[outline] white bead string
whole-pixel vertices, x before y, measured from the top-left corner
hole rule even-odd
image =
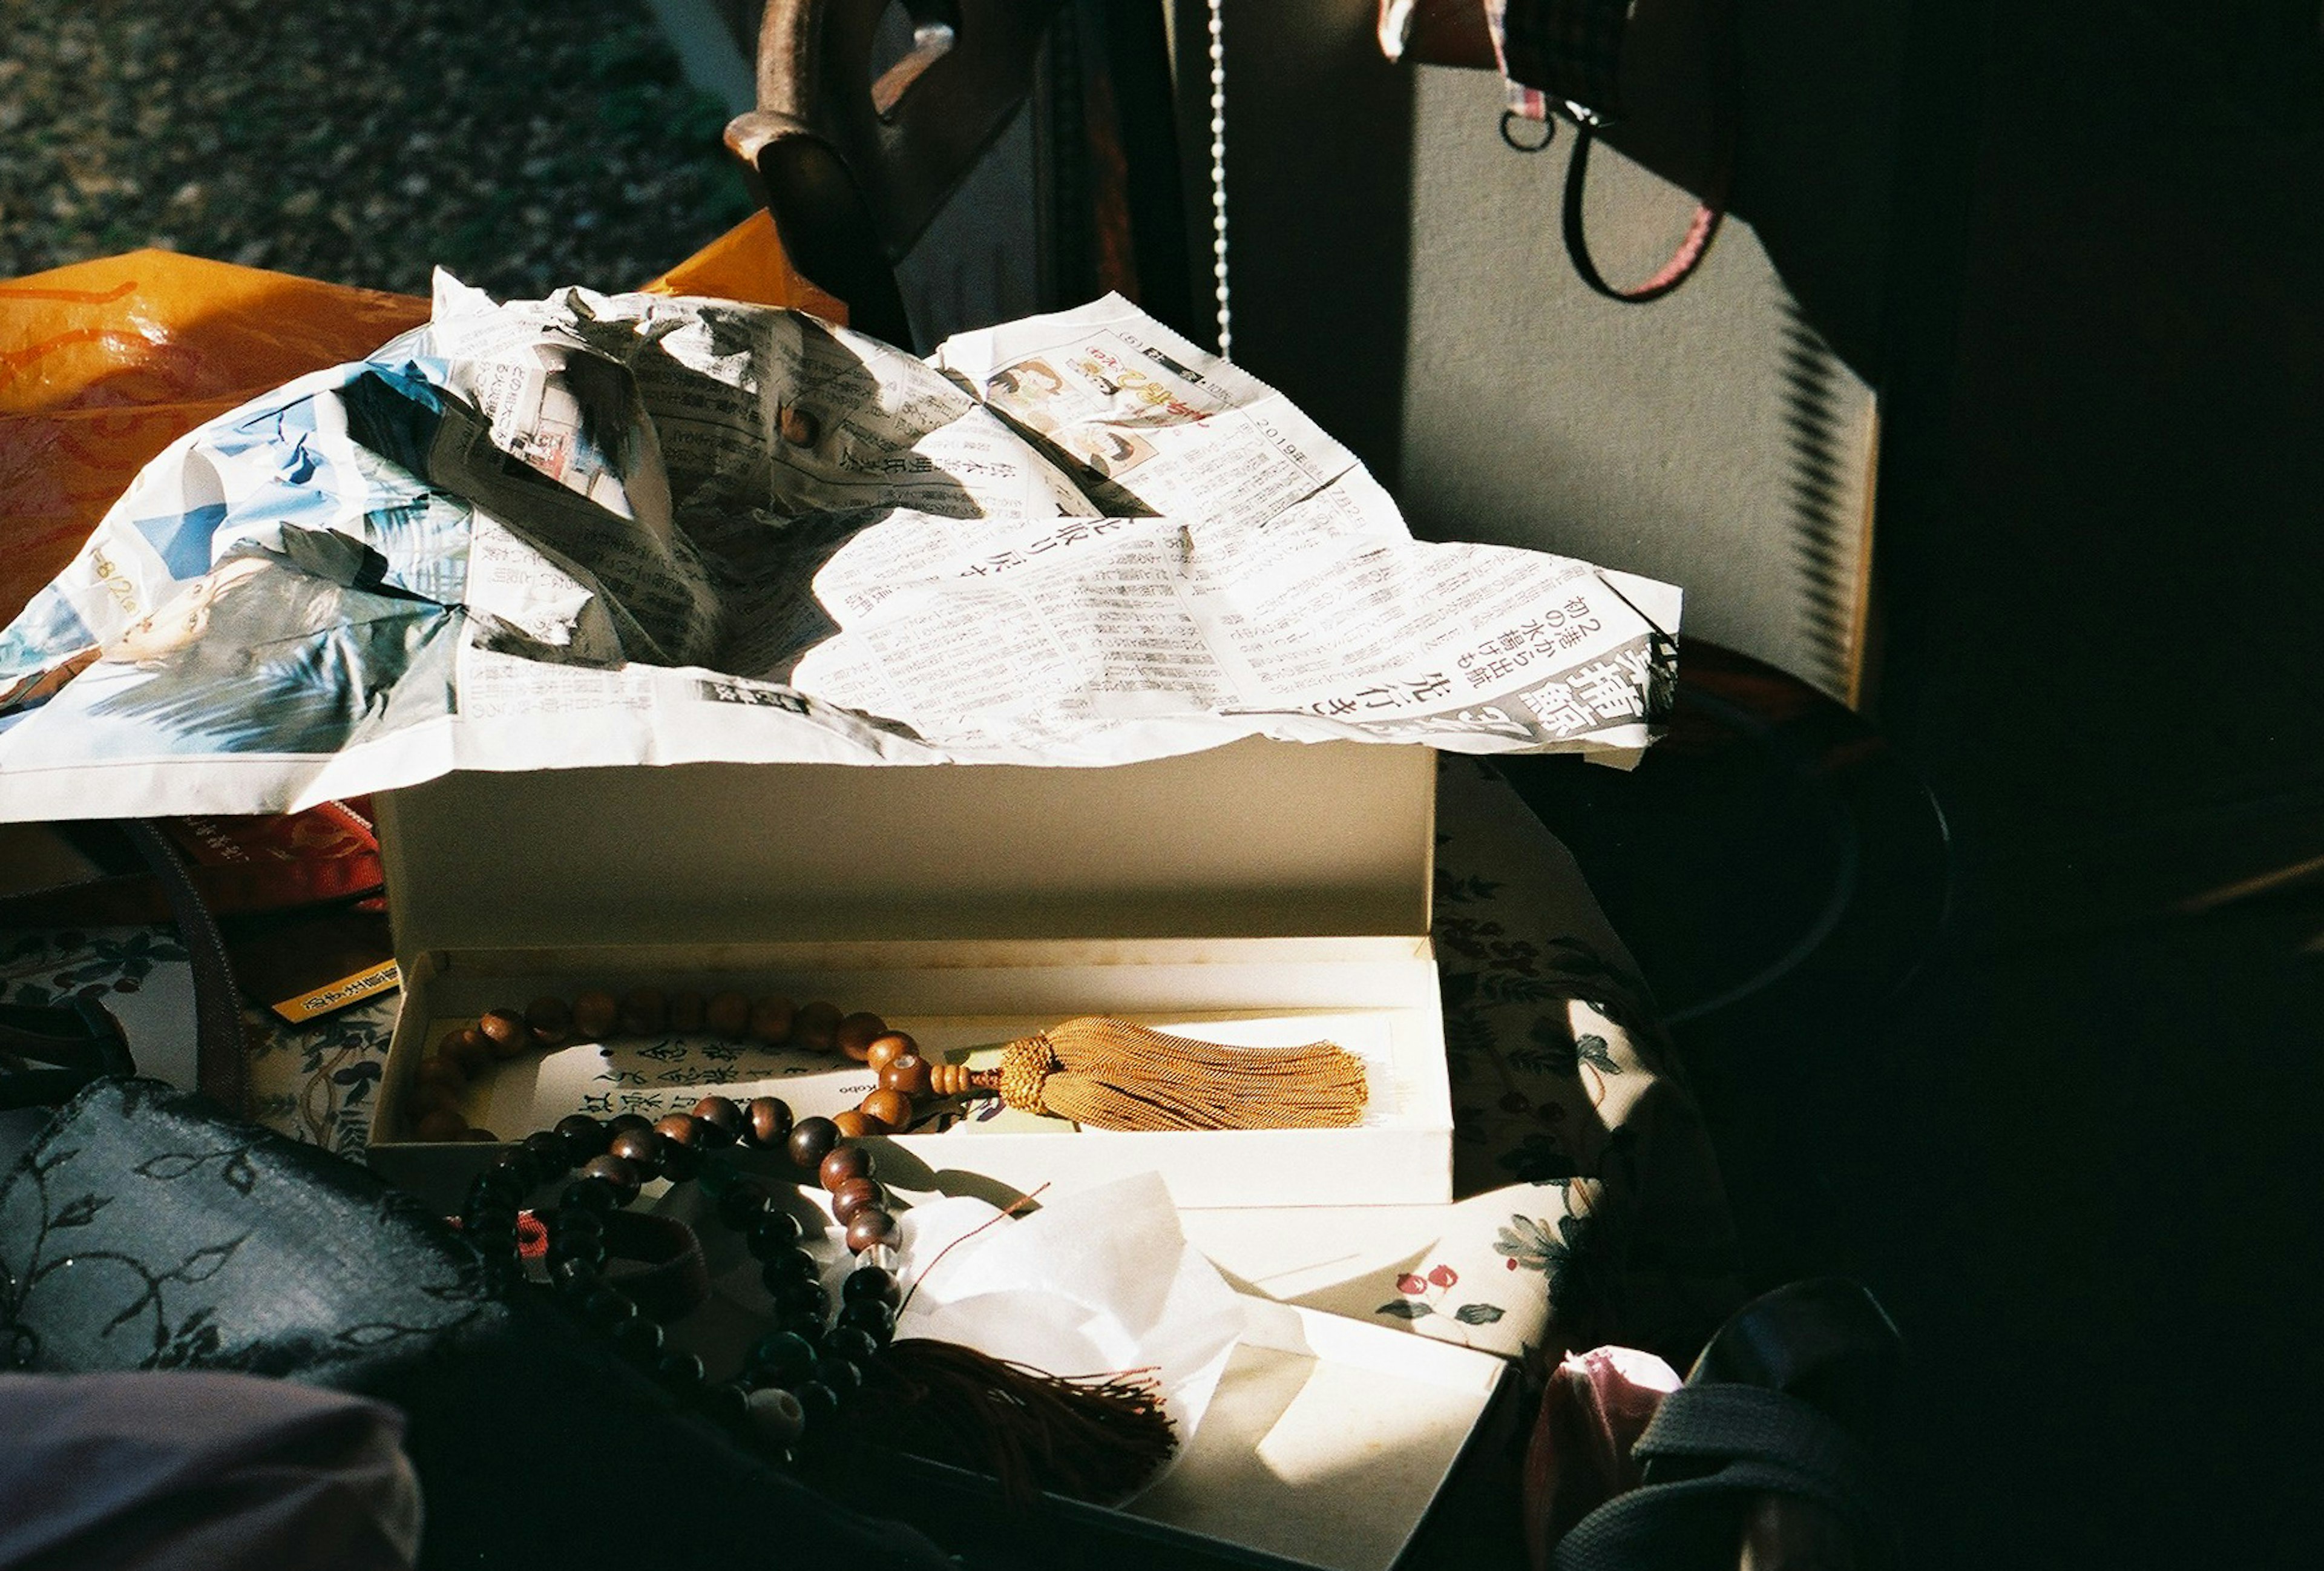
[[[1218,353],[1223,357],[1231,357],[1231,338],[1225,161],[1225,79],[1222,18],[1223,0],[1208,0],[1208,53],[1210,68],[1211,182]]]

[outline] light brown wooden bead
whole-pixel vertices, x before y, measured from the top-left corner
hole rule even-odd
[[[484,1072],[494,1062],[492,1050],[486,1040],[474,1029],[467,1029],[456,1033],[445,1053],[469,1078],[474,1079]]]
[[[917,1053],[908,1053],[892,1059],[878,1071],[880,1089],[896,1091],[908,1097],[927,1095],[932,1087],[930,1065]]]
[[[747,1032],[752,1040],[770,1044],[782,1042],[790,1037],[795,1028],[796,1012],[792,1001],[783,995],[769,995],[758,999],[751,1005]]]
[[[859,1111],[881,1126],[883,1132],[904,1129],[911,1123],[913,1112],[911,1099],[901,1092],[890,1089],[880,1089],[867,1095],[859,1105]]]
[[[572,1012],[574,1030],[578,1036],[592,1040],[601,1040],[613,1032],[619,1019],[620,1003],[609,993],[596,988],[581,993],[575,1000]]]
[[[458,1138],[465,1141],[474,1143],[501,1143],[500,1138],[493,1130],[481,1126],[471,1126],[465,1130]]]
[[[965,1065],[949,1064],[931,1064],[930,1068],[931,1093],[937,1095],[947,1096],[965,1095],[972,1089],[971,1072]]]
[[[872,1132],[870,1121],[860,1110],[847,1110],[833,1115],[831,1121],[843,1138],[859,1138]]]
[[[749,1031],[752,1017],[752,1005],[748,995],[734,990],[725,990],[713,996],[706,1006],[705,1021],[707,1029],[719,1037],[729,1039],[740,1039]]]
[[[456,1092],[466,1088],[467,1077],[456,1061],[439,1053],[425,1059],[416,1073],[415,1083],[423,1086],[431,1083],[443,1084]]]
[[[523,1055],[531,1046],[530,1029],[522,1016],[512,1010],[495,1009],[483,1014],[476,1029],[496,1059],[508,1060]]]
[[[468,1127],[465,1120],[457,1112],[446,1108],[439,1108],[420,1118],[414,1126],[413,1134],[416,1141],[430,1142],[456,1141],[461,1139]]]
[[[666,1030],[668,1020],[667,998],[660,989],[639,988],[631,991],[622,1001],[618,1017],[622,1032],[631,1035],[655,1035]]]
[[[561,1045],[571,1038],[573,1027],[572,1011],[563,999],[551,995],[541,995],[527,1004],[524,1014],[534,1043],[545,1049]]]
[[[462,1089],[438,1079],[423,1082],[417,1086],[410,1104],[412,1116],[417,1120],[439,1111],[457,1111],[464,1100]]]
[[[876,1071],[881,1069],[896,1058],[917,1052],[917,1042],[908,1034],[899,1031],[890,1031],[868,1044],[864,1057],[865,1062]]]
[[[674,1032],[690,1034],[699,1032],[703,1028],[706,1015],[706,1002],[700,993],[677,992],[670,994],[668,1000],[668,1029]]]
[[[841,1052],[850,1058],[859,1062],[867,1061],[870,1043],[888,1034],[888,1027],[881,1016],[867,1012],[857,1012],[844,1016],[838,1022],[835,1031],[835,1040]]]
[[[800,1005],[792,1021],[791,1028],[793,1039],[808,1051],[825,1053],[835,1050],[837,1029],[844,1016],[836,1005],[826,1001],[817,1000]]]

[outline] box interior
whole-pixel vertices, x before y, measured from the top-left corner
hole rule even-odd
[[[1113,768],[698,764],[511,773],[460,772],[379,799],[380,828],[401,959],[429,949],[870,939],[1426,934],[1433,867],[1434,755],[1425,748],[1345,743],[1303,744],[1253,739],[1199,753]]]
[[[1161,1172],[1179,1206],[1411,1204],[1449,1198],[1450,1111],[1434,965],[1425,938],[1102,939],[436,951],[413,962],[378,1111],[372,1164],[431,1198],[453,1198],[492,1147],[420,1144],[393,1138],[427,1045],[489,1008],[586,986],[681,985],[826,995],[847,1008],[862,1002],[936,1049],[1004,1041],[1077,1013],[1105,1012],[1216,1040],[1277,1042],[1340,1040],[1367,1060],[1373,1095],[1363,1123],[1354,1129],[1136,1133],[1089,1131],[1019,1114],[875,1141],[882,1171],[905,1189],[971,1193],[1003,1202],[1040,1184],[1091,1185],[1146,1169]],[[711,1092],[781,1095],[801,1114],[853,1105],[872,1083],[859,1066],[785,1049],[740,1052],[738,1061],[708,1067],[659,1040],[639,1055],[583,1044],[503,1064],[472,1096],[470,1121],[508,1134],[576,1111],[661,1114]]]
[[[1449,1197],[1450,1112],[1429,932],[1435,757],[1419,747],[1251,740],[1204,753],[1104,770],[977,766],[692,765],[517,773],[457,772],[380,799],[379,824],[407,995],[378,1109],[373,1164],[431,1197],[450,1191],[486,1158],[478,1147],[422,1146],[396,1138],[419,1059],[448,1026],[545,993],[650,985],[823,997],[945,1037],[1000,1040],[1079,1014],[1109,1013],[1155,1023],[1324,1013],[1370,1016],[1380,1115],[1356,1130],[1117,1135],[1009,1117],[1010,1141],[979,1141],[973,1164],[952,1134],[894,1138],[931,1182],[1099,1182],[1136,1170],[1161,1170],[1181,1206],[1423,1203]],[[540,1075],[543,1061],[524,1059],[498,1073]]]

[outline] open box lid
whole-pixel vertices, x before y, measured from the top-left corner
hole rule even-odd
[[[459,772],[376,799],[399,956],[440,949],[896,938],[1166,938],[1424,935],[1428,931],[1434,844],[1434,753],[1420,746],[1249,739],[1206,752],[1110,768],[714,763],[513,772]]]

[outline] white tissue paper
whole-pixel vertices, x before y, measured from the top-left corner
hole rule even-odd
[[[899,1215],[899,1274],[908,1295],[895,1335],[945,1340],[1064,1377],[1152,1372],[1176,1433],[1176,1457],[1185,1455],[1245,1325],[1245,1305],[1205,1258],[1185,1241],[1167,1188],[1157,1175],[1141,1174],[1046,1202],[1039,1210],[1013,1220],[982,1200],[954,1197],[918,1204]]]

